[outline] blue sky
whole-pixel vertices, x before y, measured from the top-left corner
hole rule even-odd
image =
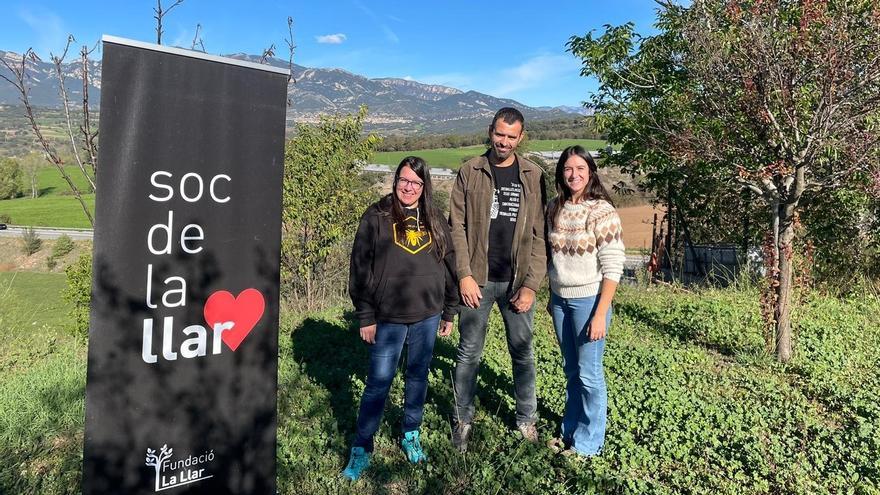
[[[512,98],[531,106],[580,105],[595,87],[595,82],[579,76],[580,62],[564,50],[570,36],[603,29],[603,25],[633,21],[640,32],[650,32],[656,5],[653,0],[488,2],[447,1],[427,2],[401,2],[354,0],[281,0],[186,0],[165,17],[163,43],[190,47],[197,24],[202,26],[201,37],[209,54],[226,54],[240,52],[258,54],[274,42],[277,56],[286,58],[287,15],[294,18],[295,63],[311,67],[336,67],[369,77],[401,77]],[[21,52],[31,46],[42,57],[62,51],[68,33],[74,35],[79,43],[94,44],[103,33],[155,43],[154,0],[66,0],[2,0],[4,14],[0,19],[0,49]],[[173,1],[163,0],[166,7]]]

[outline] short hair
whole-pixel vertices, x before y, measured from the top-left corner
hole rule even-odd
[[[491,125],[491,129],[495,129],[496,123],[499,119],[510,125],[514,124],[516,122],[520,122],[524,130],[525,122],[523,114],[515,108],[511,107],[504,107],[497,111],[493,118]]]

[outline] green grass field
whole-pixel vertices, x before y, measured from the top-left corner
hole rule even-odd
[[[63,196],[72,195],[68,185],[59,172],[54,166],[48,166],[40,169],[37,174],[37,182],[41,197],[52,196]],[[88,183],[77,166],[67,165],[64,169],[79,190],[84,193],[88,191]]]
[[[63,196],[57,195],[37,198],[38,199],[22,198],[0,201],[0,214],[6,214],[10,216],[13,224],[28,226],[44,226],[78,228],[91,228],[79,202],[72,196]],[[95,194],[83,195],[86,202],[93,213],[94,211]]]
[[[548,493],[682,494],[880,493],[880,405],[877,398],[880,382],[880,303],[874,294],[846,300],[807,295],[795,312],[796,352],[792,364],[780,365],[766,354],[755,291],[751,290],[712,290],[684,293],[674,288],[642,289],[624,286],[617,299],[605,359],[609,396],[609,420],[605,451],[593,459],[566,458],[526,443],[513,433],[510,362],[498,313],[492,316],[481,372],[474,435],[468,455],[458,455],[450,445],[451,381],[457,335],[437,341],[422,432],[429,463],[410,467],[397,446],[403,383],[396,377],[370,469],[365,479],[349,485],[337,476],[347,460],[358,403],[364,387],[368,353],[342,308],[304,316],[282,311],[279,360],[278,494],[348,493]],[[57,299],[64,276],[0,272],[0,322],[6,333],[0,352],[0,494],[79,494],[85,375],[85,345],[68,337],[63,328],[67,307]],[[544,441],[555,433],[563,409],[564,386],[559,353],[548,315],[538,310],[534,334],[541,435]]]
[[[372,162],[396,167],[405,156],[415,155],[421,157],[432,167],[445,168],[456,170],[460,167],[463,158],[478,156],[487,150],[485,146],[480,145],[460,148],[444,148],[436,149],[390,152],[378,152],[373,155]],[[590,150],[605,148],[605,141],[597,140],[573,139],[571,140],[537,140],[528,142],[528,151],[560,151],[570,145],[579,144]]]
[[[40,195],[37,199],[26,197],[0,201],[0,215],[10,215],[12,224],[28,226],[45,226],[79,228],[90,228],[88,221],[79,203],[72,194],[68,185],[55,167],[47,166],[39,170],[37,176],[37,182]],[[88,191],[88,183],[77,166],[66,166],[66,170],[79,190],[84,193]],[[90,193],[82,195],[90,209],[94,212],[95,194]]]
[[[90,226],[78,202],[72,195],[67,184],[54,167],[44,167],[38,173],[38,187],[41,195],[38,199],[22,198],[0,201],[0,214],[9,215],[14,225],[45,226],[79,228],[89,228]],[[433,167],[457,170],[460,166],[463,158],[477,156],[483,153],[486,148],[480,145],[461,148],[451,148],[394,152],[379,152],[374,154],[371,161],[375,163],[396,166],[405,156],[414,155],[422,157]],[[569,145],[579,144],[591,150],[604,148],[605,141],[580,139],[582,140],[537,140],[528,142],[528,149],[534,151],[547,151],[560,150]],[[87,182],[77,167],[67,165],[66,170],[81,191],[87,191]],[[94,213],[94,194],[84,194],[85,200]]]

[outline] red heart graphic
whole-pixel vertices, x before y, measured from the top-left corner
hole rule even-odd
[[[222,340],[232,351],[236,351],[239,346],[263,315],[265,304],[263,295],[256,289],[248,288],[235,297],[230,292],[223,290],[213,293],[207,300],[204,307],[204,317],[210,328],[214,330],[215,324],[234,323],[232,328],[224,331],[221,335]]]

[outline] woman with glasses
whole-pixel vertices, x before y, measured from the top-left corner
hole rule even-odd
[[[395,173],[392,192],[367,209],[360,222],[351,255],[349,290],[360,328],[360,336],[370,347],[370,361],[366,386],[361,401],[356,427],[356,436],[347,466],[342,475],[356,481],[368,466],[373,448],[373,436],[377,430],[403,347],[407,347],[403,420],[401,446],[409,461],[415,464],[427,460],[419,436],[427,387],[427,379],[436,335],[447,336],[451,333],[453,319],[458,310],[459,299],[453,250],[447,223],[441,211],[433,206],[432,189],[429,168],[421,158],[410,156],[401,161]]]

